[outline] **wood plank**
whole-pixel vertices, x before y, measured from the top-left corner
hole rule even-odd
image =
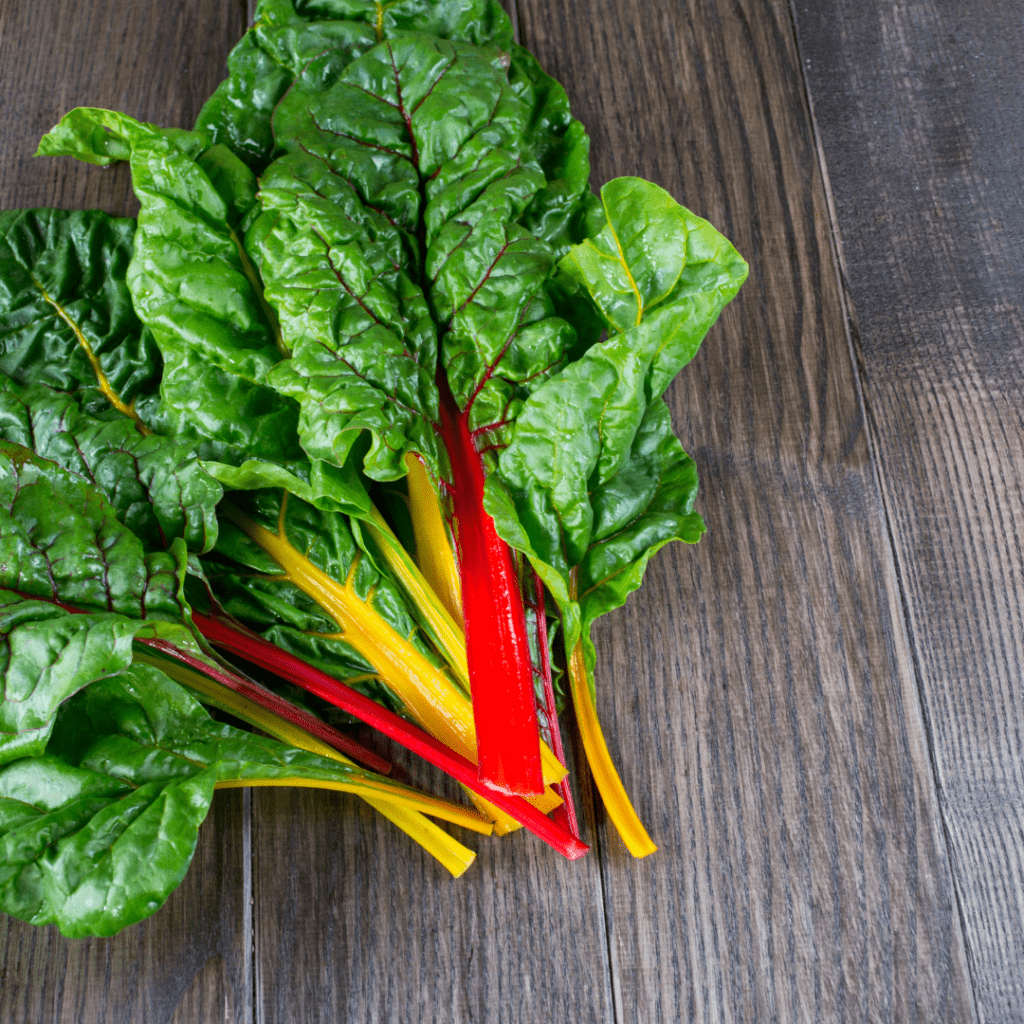
[[[600,873],[595,857],[571,864],[526,833],[497,839],[465,833],[460,839],[480,855],[461,879],[455,879],[384,819],[353,798],[309,791],[280,789],[254,792],[253,867],[256,914],[256,1024],[325,1024],[346,1021],[459,1024],[474,1022],[609,1022],[614,1021]],[[442,793],[444,785],[397,752],[388,752],[418,783]]]
[[[201,103],[223,75],[225,56],[245,26],[245,2],[211,5],[192,0],[171,4],[94,0],[61,0],[45,4],[8,0],[0,8],[0,138],[0,206],[10,208],[51,205],[69,208],[98,207],[121,215],[136,210],[126,167],[104,170],[70,160],[32,159],[39,137],[75,105],[108,106],[157,123],[191,126]],[[252,1015],[251,966],[245,878],[243,798],[239,793],[217,795],[187,879],[156,916],[112,939],[66,940],[53,928],[37,929],[0,915],[0,1019],[7,1024],[96,1024],[106,1021],[178,1024],[200,1020],[249,1021]]]
[[[5,208],[56,206],[62,208],[100,208],[119,215],[132,215],[137,210],[126,165],[104,169],[66,159],[33,159],[39,138],[75,106],[106,107],[158,124],[192,127],[202,103],[224,76],[226,55],[244,30],[247,16],[246,0],[212,4],[189,0],[161,4],[151,0],[52,0],[44,4],[23,0],[6,0],[0,8],[0,82],[5,102],[0,108],[0,136],[5,142],[0,158],[0,192]]]
[[[981,1020],[1024,1021],[1024,690],[1024,583],[1020,525],[1024,508],[1024,394],[1024,278],[1019,257],[1024,230],[1021,177],[1024,112],[1024,22],[1014,1],[850,5],[832,0],[795,7],[806,74],[831,183],[851,305],[856,311],[856,341],[874,446],[903,586],[919,687],[923,695],[946,829]]]
[[[217,794],[210,816],[201,829],[197,851],[186,878],[155,916],[108,939],[64,939],[53,925],[38,929],[0,914],[0,1021],[9,1024],[188,1024],[215,1020],[243,1024],[252,1021],[251,948],[245,902],[245,873],[242,855],[243,799],[241,792]]]
[[[640,3],[636,0],[520,3],[524,40],[567,86],[575,110],[591,130],[595,182],[634,172],[652,178],[725,231],[752,263],[751,278],[670,394],[676,428],[694,454],[704,482],[699,504],[710,532],[695,550],[668,549],[651,565],[645,587],[598,631],[600,711],[625,780],[662,849],[646,861],[631,861],[604,828],[600,837],[619,1021],[964,1021],[972,1017],[970,990],[898,587],[847,342],[825,202],[787,5],[769,0]]]

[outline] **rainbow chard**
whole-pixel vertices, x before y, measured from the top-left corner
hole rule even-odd
[[[560,609],[572,694],[599,785],[634,853],[654,849],[617,780],[594,713],[592,621],[624,601],[657,548],[671,539],[696,540],[704,527],[693,510],[697,474],[672,431],[661,395],[741,284],[747,268],[727,240],[656,187],[629,177],[606,184],[599,199],[589,191],[589,142],[560,89],[512,39],[508,19],[491,0],[329,0],[316,4],[262,0],[252,28],[231,57],[228,78],[204,108],[194,132],[160,129],[105,110],[75,109],[41,142],[41,155],[73,155],[96,163],[129,160],[142,211],[127,280],[136,309],[160,348],[165,365],[158,408],[165,432],[202,438],[210,471],[227,489],[256,493],[233,502],[210,566],[216,593],[261,632],[285,627],[307,657],[335,667],[358,655],[367,674],[384,679],[388,654],[369,655],[361,617],[397,578],[412,602],[415,622],[448,663],[450,690],[472,689],[472,729],[457,716],[484,781],[505,793],[540,794],[565,771],[539,740],[530,646],[516,565],[529,561]],[[414,523],[417,537],[454,535],[460,582],[437,580],[449,570],[422,557],[445,600],[436,597],[370,500],[369,491],[406,478],[414,517],[433,503],[431,524]],[[317,537],[349,535],[341,547],[300,549],[301,519],[341,511],[353,517],[351,528],[316,526]],[[413,717],[427,713],[387,681],[395,706]]]
[[[344,466],[362,432],[372,439],[361,461],[364,473],[380,481],[405,475],[410,454],[420,458],[452,497],[481,777],[507,792],[538,793],[543,784],[525,621],[510,555],[481,504],[489,454],[504,444],[522,400],[558,366],[577,338],[571,326],[555,314],[547,288],[555,263],[555,249],[518,222],[529,208],[550,208],[545,175],[527,138],[532,112],[508,82],[508,54],[451,41],[412,37],[385,39],[359,56],[333,49],[307,63],[276,107],[271,127],[281,156],[261,176],[262,213],[246,237],[262,271],[268,299],[278,310],[284,342],[292,355],[271,370],[270,383],[301,406],[299,431],[304,449],[314,458]],[[563,186],[562,206],[581,196],[586,179],[582,174],[575,193]]]
[[[237,244],[250,209],[245,175],[220,146],[203,153],[196,134],[164,132],[103,111],[75,110],[40,145],[41,154],[69,153],[104,163],[119,156],[129,158],[143,210],[128,280],[141,316],[153,330],[168,363],[161,395],[174,406],[173,384],[214,319],[220,327],[206,353],[208,360],[252,389],[269,385],[299,406],[298,438],[321,476],[344,473],[360,433],[370,434],[369,448],[358,454],[362,470],[372,479],[389,480],[406,474],[405,456],[416,453],[455,492],[469,662],[477,716],[481,776],[508,792],[540,793],[544,785],[523,613],[508,554],[481,505],[485,453],[501,443],[526,393],[556,367],[576,338],[571,326],[555,315],[546,289],[556,251],[517,222],[547,183],[524,138],[533,113],[509,85],[502,51],[412,36],[378,44],[352,61],[348,52],[331,51],[306,68],[277,107],[273,125],[278,147],[290,151],[266,170],[259,193],[264,212],[249,225],[244,249]],[[168,260],[166,238],[208,240],[206,262],[217,268],[219,311],[200,308],[207,291],[180,284],[189,278],[188,259]],[[251,330],[256,308],[243,281],[247,249],[263,273],[266,332]],[[167,195],[154,191],[157,171],[172,161],[187,185]],[[229,487],[266,484],[247,462],[248,477],[213,470]],[[358,122],[352,134],[332,123],[342,102]],[[283,358],[276,360],[268,343],[278,320]],[[193,426],[212,409],[192,403]],[[228,309],[234,287],[245,316]],[[366,141],[395,135],[394,146]],[[180,297],[198,295],[186,310]]]
[[[29,494],[55,509],[53,487],[70,488],[70,503],[80,512],[84,502],[93,507],[94,517],[83,524],[82,536],[114,537],[122,552],[137,559],[141,537],[152,547],[173,546],[181,563],[185,542],[195,553],[210,553],[215,586],[226,603],[234,606],[230,585],[231,567],[244,575],[254,552],[268,573],[262,593],[250,580],[239,589],[244,599],[237,609],[285,648],[299,648],[307,662],[265,642],[256,663],[329,698],[360,715],[465,782],[471,761],[440,744],[426,745],[412,727],[380,709],[368,715],[369,703],[336,681],[327,692],[308,683],[318,673],[310,661],[329,669],[333,680],[346,680],[401,708],[404,702],[390,692],[350,643],[337,641],[337,624],[301,590],[283,579],[282,565],[253,543],[240,564],[229,555],[246,536],[229,521],[227,535],[220,545],[215,510],[223,489],[199,468],[193,443],[152,434],[141,420],[130,416],[112,385],[98,387],[109,368],[107,357],[85,365],[75,395],[41,384],[78,352],[75,328],[90,330],[90,321],[104,322],[104,303],[97,300],[81,315],[84,282],[70,275],[50,288],[71,312],[49,340],[50,349],[26,365],[23,376],[37,380],[23,385],[0,375],[0,436],[45,454],[65,472],[29,452],[17,463],[40,463]],[[269,542],[301,582],[325,575],[319,566],[359,568],[345,587],[327,579],[326,595],[350,600],[368,630],[388,637],[407,678],[409,661],[418,662],[421,677],[455,696],[456,713],[472,729],[467,701],[421,641],[396,589],[372,568],[369,557],[356,547],[344,517],[321,512],[291,495],[292,514],[287,528],[301,545],[301,554],[288,542],[288,533]],[[209,659],[186,630],[165,622],[160,637],[152,637],[153,620],[128,624],[116,619],[114,626],[128,638],[145,634],[133,657],[162,658],[160,668],[210,702],[291,744],[333,758],[340,750],[379,770],[381,759],[303,710]],[[47,667],[32,662],[8,667],[13,700],[0,707],[13,749],[39,754],[58,704],[90,679],[95,656],[59,685],[36,687],[35,678]],[[363,793],[363,797],[458,874],[467,868],[473,855],[423,817],[422,810],[486,832],[491,826],[474,813],[417,795],[414,800]],[[105,623],[84,612],[106,600],[106,592],[72,592],[53,565],[36,574],[36,595],[57,604],[45,613],[59,619],[56,631],[88,637],[94,656],[109,654],[95,638]],[[30,210],[15,221],[47,224],[56,243],[40,251],[19,248],[21,260],[55,269],[63,236],[80,228],[80,215]],[[543,820],[532,807],[501,801],[511,828],[520,820],[568,855],[579,856],[586,847]],[[18,353],[25,345],[24,333],[37,327],[13,302],[0,310],[9,352]],[[101,234],[111,226],[103,215],[90,216],[90,229]],[[82,410],[99,390],[101,419]],[[284,506],[280,491],[257,493],[257,502],[275,499]],[[187,567],[194,583],[203,577],[194,556]],[[97,580],[87,556],[81,564],[86,580]],[[121,639],[119,668],[126,664],[128,641]],[[250,643],[236,644],[229,650],[251,655]],[[179,601],[167,619],[181,618],[184,605]],[[235,506],[224,506],[225,515],[242,515]],[[76,565],[61,552],[58,565]],[[208,590],[197,584],[199,599],[207,600]],[[21,265],[16,265],[7,275],[17,279]],[[462,749],[475,757],[472,741]],[[227,634],[246,639],[231,626]],[[11,579],[26,588],[33,582]],[[33,291],[20,300],[35,301]],[[554,761],[555,779],[562,770]]]
[[[73,443],[88,436],[88,416],[70,417],[77,431],[46,435],[46,423],[55,424],[54,405],[69,398],[34,384],[18,404],[42,430],[37,443],[61,450],[75,470],[66,469],[11,441],[0,441],[0,605],[2,609],[4,685],[0,701],[0,843],[5,851],[0,877],[0,907],[33,923],[56,922],[67,935],[108,934],[153,912],[181,878],[194,849],[196,828],[206,813],[215,785],[300,785],[357,793],[414,837],[456,874],[466,869],[474,856],[423,817],[424,813],[488,833],[491,823],[479,814],[359,769],[335,748],[348,749],[343,738],[311,716],[213,660],[195,641],[183,592],[188,559],[184,538],[174,536],[166,551],[148,551],[122,521],[132,506],[116,509],[78,469],[91,474],[111,452]],[[179,684],[285,741],[263,740],[212,721]],[[204,494],[220,490],[208,479]],[[77,711],[85,707],[92,727]]]

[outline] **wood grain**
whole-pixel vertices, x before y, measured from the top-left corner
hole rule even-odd
[[[157,123],[191,127],[201,103],[223,76],[225,56],[245,27],[245,2],[208,4],[193,0],[171,4],[94,0],[57,0],[45,4],[6,0],[0,5],[0,122],[0,208],[49,205],[67,208],[98,207],[120,215],[135,212],[126,166],[102,169],[67,159],[32,159],[39,137],[75,105],[108,106]],[[66,940],[54,928],[36,929],[0,915],[0,1020],[5,1024],[98,1024],[108,1021],[183,1024],[215,1020],[242,1023],[252,1019],[252,975],[246,894],[248,863],[242,852],[246,837],[242,794],[217,794],[187,879],[155,917],[110,939]]]
[[[74,106],[93,106],[120,110],[143,121],[191,128],[203,102],[224,76],[226,55],[244,30],[247,16],[246,0],[222,0],[216,3],[187,0],[165,3],[112,0],[4,0],[0,7],[0,83],[5,101],[0,108],[0,137],[5,141],[0,160],[0,192],[6,209],[53,205],[62,208],[100,208],[119,215],[133,215],[137,209],[125,164],[105,169],[66,159],[32,158],[40,137]]]
[[[600,833],[617,1011],[622,1021],[963,1021],[971,1018],[971,995],[895,573],[846,337],[825,201],[788,10],[783,3],[756,2],[520,3],[524,40],[567,86],[575,110],[592,131],[595,181],[630,172],[653,178],[726,232],[751,262],[751,278],[670,394],[677,431],[692,450],[704,482],[699,506],[709,533],[695,550],[668,549],[649,570],[646,586],[598,632],[600,709],[625,779],[663,848],[646,862],[629,861],[615,840]]]
[[[240,792],[217,794],[210,816],[201,828],[198,848],[186,879],[154,917],[128,928],[112,939],[65,940],[53,926],[34,928],[0,914],[0,1021],[7,1024],[194,1024],[217,1021],[233,1024],[249,1024],[252,1019],[252,976],[246,893],[246,863],[243,853],[243,798]]]
[[[571,864],[526,833],[491,840],[467,833],[461,839],[480,854],[465,876],[456,880],[389,823],[354,799],[296,790],[265,790],[254,793],[253,869],[256,904],[256,1022],[260,1024],[358,1021],[463,1024],[575,1021],[613,1024],[614,1018],[600,872],[595,857]],[[444,791],[443,785],[394,750],[388,754],[433,791]]]
[[[1019,3],[1005,2],[879,4],[863,14],[830,0],[795,8],[823,154],[828,163],[851,307],[856,309],[856,342],[875,453],[902,582],[917,677],[929,726],[934,764],[981,1021],[1024,1021],[1024,690],[1024,574],[1021,541],[1024,471],[1024,278],[1019,257],[1024,231],[1021,179],[1024,115],[1024,30]]]

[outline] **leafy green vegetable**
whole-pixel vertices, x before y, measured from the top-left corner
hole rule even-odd
[[[586,289],[611,333],[534,392],[519,415],[512,443],[501,453],[497,472],[488,478],[485,502],[506,542],[526,554],[562,608],[567,649],[572,650],[582,632],[589,669],[594,669],[588,626],[600,615],[622,604],[640,583],[647,562],[662,545],[673,538],[695,543],[704,527],[693,507],[697,484],[696,468],[672,433],[668,411],[660,397],[678,370],[693,357],[702,339],[746,277],[746,265],[720,233],[673,201],[662,189],[640,179],[610,181],[601,191],[605,222],[595,236],[572,248],[560,266]],[[578,575],[578,598],[571,596],[573,572]]]
[[[535,385],[576,339],[568,324],[554,316],[543,286],[555,262],[551,249],[515,223],[546,180],[521,144],[530,112],[506,83],[502,53],[413,36],[375,47],[347,64],[332,51],[311,62],[274,112],[277,145],[289,151],[265,173],[260,194],[267,211],[249,233],[293,358],[275,367],[270,382],[301,404],[300,436],[305,449],[319,457],[342,465],[359,431],[368,430],[374,438],[363,469],[377,480],[405,475],[404,454],[416,450],[436,471],[443,468],[434,438],[440,398],[433,381],[439,356],[459,408],[472,407],[470,428],[500,435],[521,393]]]
[[[359,770],[217,722],[183,689],[154,667],[136,664],[91,685],[63,705],[45,755],[20,759],[0,768],[0,909],[33,924],[56,923],[65,936],[108,935],[155,912],[182,879],[195,849],[198,828],[208,811],[216,782],[301,778],[329,782],[356,782],[368,776]]]
[[[55,459],[84,486],[93,480],[149,545],[184,536],[194,550],[210,549],[217,491],[195,466],[196,453],[224,488],[253,492],[221,508],[229,521],[205,562],[213,614],[227,610],[336,677],[361,676],[380,699],[402,703],[379,679],[371,639],[418,662],[430,653],[389,574],[407,564],[359,476],[395,482],[421,461],[454,518],[482,777],[512,793],[541,790],[528,624],[536,630],[532,662],[549,653],[539,610],[526,617],[509,544],[523,554],[559,604],[571,688],[599,785],[617,824],[638,856],[653,850],[610,763],[594,712],[592,622],[638,587],[650,558],[665,542],[700,538],[695,467],[674,435],[662,395],[746,277],[747,266],[723,237],[656,186],[631,177],[607,183],[597,198],[589,191],[589,143],[562,90],[512,38],[508,19],[491,0],[260,0],[255,23],[230,58],[228,78],[203,109],[196,130],[162,129],[101,109],[74,110],[41,142],[40,153],[129,163],[142,210],[125,281],[163,360],[159,401],[142,388],[148,416],[104,433],[114,412],[80,408],[26,382],[60,383],[41,374],[0,389],[0,434]],[[22,280],[20,290],[65,325],[84,352],[83,335],[44,290]],[[431,620],[427,633],[452,658],[452,623]],[[19,551],[37,544],[20,509],[11,532]],[[132,417],[136,410],[96,377],[111,409]],[[109,485],[128,457],[138,460],[119,490]],[[150,486],[156,478],[177,489],[163,496]],[[365,521],[348,529],[338,510]],[[173,442],[124,432],[170,434]]]
[[[345,471],[356,437],[368,427],[372,442],[360,455],[365,473],[385,480],[406,474],[405,456],[415,452],[440,471],[444,465],[433,448],[441,400],[458,402],[466,443],[503,444],[520,403],[576,343],[574,330],[554,313],[545,288],[556,260],[552,248],[515,223],[546,180],[527,149],[519,148],[530,111],[507,85],[507,53],[418,35],[381,42],[353,61],[333,50],[311,62],[278,104],[274,116],[275,141],[292,156],[319,158],[354,194],[353,210],[365,203],[386,219],[360,240],[346,230],[317,229],[301,206],[293,223],[267,210],[245,237],[285,322],[278,347],[293,354],[264,378],[302,405],[298,436],[313,459]],[[515,680],[506,691],[517,696],[516,730],[497,730],[494,737],[517,736],[524,751],[537,744],[524,618],[507,554],[495,538],[472,572],[493,574],[495,583],[476,587],[468,659],[477,677]],[[150,249],[166,263],[166,248],[143,241],[149,216],[152,174],[140,155],[145,147],[165,157],[171,137],[105,112],[82,110],[71,112],[41,144],[41,153],[84,154],[103,162],[127,150],[143,204],[135,259],[128,273],[136,301],[145,311],[152,297],[132,275]],[[459,514],[463,539],[494,531],[475,497]],[[212,358],[233,374],[245,373],[241,341],[214,344]],[[530,771],[499,783],[510,791],[535,792],[542,788],[538,754],[528,755]],[[375,254],[377,265],[366,259],[368,246],[385,227],[401,246]],[[176,353],[161,321],[151,320],[171,375]],[[445,380],[433,386],[437,329]],[[319,217],[329,199],[315,188],[309,203]],[[483,765],[513,765],[516,757],[483,756]],[[282,302],[280,287],[298,292],[295,309]],[[479,457],[468,449],[455,459],[460,466]],[[177,134],[172,142],[181,150],[195,143]],[[305,325],[311,310],[324,312],[319,323]],[[125,145],[112,147],[108,136],[119,131]],[[411,362],[410,388],[400,386]],[[197,293],[204,283],[184,275]],[[398,274],[386,281],[388,268],[384,255]],[[98,144],[96,125],[107,130]],[[338,100],[347,103],[339,119]],[[478,726],[493,718],[482,713]]]
[[[175,538],[168,551],[145,553],[140,540],[118,521],[113,508],[87,482],[16,444],[0,440],[0,599],[4,623],[2,648],[5,676],[0,711],[0,762],[38,750],[45,744],[57,707],[65,698],[96,678],[128,666],[132,640],[148,619],[181,622],[186,612],[182,592],[187,556],[183,539]],[[33,597],[101,615],[70,615],[54,604],[24,599]]]
[[[121,524],[107,501],[81,479],[19,445],[0,440],[0,587],[30,596],[56,601],[84,610],[109,611],[130,616],[180,621],[184,614],[182,591],[187,557],[184,542],[177,538],[167,551],[145,553],[139,539]]]
[[[32,924],[56,923],[66,936],[109,935],[155,912],[183,877],[194,852],[198,828],[208,811],[217,773],[204,766],[173,770],[162,778],[156,771],[141,779],[90,766],[86,750],[83,765],[52,754],[15,761],[0,771],[0,909]],[[174,729],[154,734],[151,746],[180,742]],[[133,669],[133,681],[151,669]],[[115,676],[115,683],[129,680]]]
[[[96,487],[110,502],[119,522],[128,527],[148,548],[165,548],[177,537],[183,538],[190,550],[202,553],[213,547],[217,537],[217,521],[214,510],[224,490],[201,469],[194,446],[157,435],[144,436],[128,418],[105,422],[82,411],[73,396],[38,383],[22,387],[0,374],[0,438],[31,448],[41,457],[54,462]]]
[[[147,624],[112,613],[75,615],[51,603],[27,600],[8,591],[0,590],[0,659],[4,673],[0,715],[0,764],[22,757],[43,753],[59,706],[68,697],[96,679],[124,670],[131,663],[133,638]]]
[[[40,210],[0,211],[0,371],[22,382],[38,382],[75,394],[89,413],[102,416],[111,410],[110,394],[123,406],[145,420],[150,419],[162,368],[160,353],[151,335],[134,313],[125,275],[133,250],[134,222],[97,211]]]
[[[254,24],[228,57],[228,76],[202,108],[196,126],[217,143],[226,143],[258,173],[270,162],[274,144],[271,129],[272,110],[310,59],[328,50],[335,51],[342,60],[351,61],[381,41],[414,32],[483,45],[492,44],[508,51],[513,33],[507,15],[495,0],[459,0],[440,4],[429,0],[399,0],[395,2],[304,2],[300,0],[262,0],[257,6]]]
[[[71,155],[100,165],[127,158],[142,208],[126,281],[139,316],[151,329],[164,361],[159,432],[202,439],[209,443],[208,470],[228,487],[285,485],[296,493],[344,508],[366,505],[365,493],[353,474],[333,467],[310,465],[298,445],[295,408],[266,387],[266,373],[279,358],[276,319],[263,299],[262,285],[240,241],[248,222],[257,213],[255,176],[226,146],[208,147],[209,139],[200,133],[156,128],[115,112],[78,107],[40,142],[39,155]]]
[[[560,256],[568,247],[588,234],[587,223],[600,206],[588,187],[590,141],[582,124],[571,116],[568,99],[562,86],[543,71],[535,58],[521,46],[513,44],[510,51],[509,85],[530,112],[524,137],[545,177],[545,185],[535,196],[521,221],[524,227],[553,247]]]

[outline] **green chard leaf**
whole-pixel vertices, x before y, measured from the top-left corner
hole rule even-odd
[[[99,163],[126,158],[131,165],[133,184],[141,206],[134,253],[126,278],[138,316],[151,327],[163,353],[183,365],[192,355],[257,387],[278,358],[273,329],[263,309],[261,290],[239,240],[246,216],[256,208],[256,182],[253,174],[224,147],[209,149],[209,140],[200,133],[158,128],[111,111],[80,107],[70,112],[40,143],[38,155],[69,155]],[[181,366],[168,364],[165,375],[174,378]]]
[[[600,206],[588,187],[590,172],[589,155],[590,141],[582,124],[571,116],[568,99],[562,86],[542,70],[535,57],[521,46],[512,44],[509,74],[509,85],[531,113],[523,136],[545,176],[546,184],[535,196],[522,220],[523,226],[553,247],[557,255],[562,256],[570,245],[586,238],[588,220]]]
[[[613,333],[639,326],[656,310],[676,309],[676,319],[686,322],[676,330],[686,330],[693,352],[746,277],[748,267],[729,242],[708,223],[678,204],[665,190],[640,178],[624,177],[609,182],[601,189],[601,210],[591,217],[592,236],[573,248],[561,263],[561,268],[587,290]],[[667,355],[665,370],[655,376],[654,386],[660,393],[685,361]]]
[[[209,136],[212,144],[225,144],[256,173],[261,172],[269,161],[273,146],[270,118],[274,108],[294,79],[293,73],[259,45],[254,31],[250,28],[228,56],[228,76],[202,107],[194,129]]]
[[[145,553],[141,541],[119,522],[111,505],[85,481],[19,445],[0,440],[0,587],[88,611],[108,611],[139,618],[146,617],[180,621],[185,613],[182,592],[187,555],[184,542],[177,538],[167,551]]]
[[[601,190],[605,221],[595,236],[572,248],[560,266],[589,293],[611,333],[535,391],[518,417],[512,442],[502,451],[497,472],[487,479],[485,503],[505,541],[526,554],[562,608],[567,650],[582,636],[589,668],[595,662],[588,629],[596,617],[622,604],[640,583],[648,560],[668,540],[697,541],[704,527],[693,506],[698,479],[692,462],[672,434],[668,409],[659,398],[680,368],[692,358],[705,334],[746,277],[746,265],[722,236],[651,183],[629,178],[610,182]]]
[[[126,282],[139,317],[150,327],[164,360],[160,413],[151,426],[182,440],[194,439],[210,473],[228,487],[285,486],[304,497],[344,510],[363,508],[369,503],[355,473],[344,467],[311,465],[297,441],[297,408],[266,385],[266,374],[280,357],[276,316],[263,298],[262,283],[240,240],[258,210],[255,175],[225,146],[212,146],[203,133],[158,128],[111,111],[80,107],[70,112],[40,143],[39,155],[69,155],[99,163],[128,159],[141,210]]]
[[[205,552],[214,546],[217,536],[216,506],[223,494],[222,487],[202,470],[193,445],[156,435],[143,435],[128,418],[103,421],[83,412],[73,396],[38,383],[22,387],[0,374],[0,438],[33,449],[41,458],[50,460],[98,489],[109,501],[119,522],[128,527],[148,548],[166,548],[175,538],[182,537],[191,551]]]
[[[335,51],[339,60],[351,61],[381,41],[413,32],[482,45],[493,44],[508,50],[513,32],[507,15],[495,0],[403,0],[396,2],[304,2],[300,0],[261,0],[257,7],[254,24],[228,57],[228,75],[201,110],[195,128],[208,134],[214,143],[225,143],[256,172],[261,173],[272,157],[274,146],[271,123],[273,109],[309,60],[328,50]]]
[[[39,382],[74,394],[91,415],[110,416],[113,407],[148,422],[154,416],[162,361],[152,334],[135,315],[125,277],[133,252],[134,220],[114,218],[99,211],[34,210],[0,212],[0,372],[25,383]]]
[[[473,45],[491,40],[511,49],[508,19],[491,2],[301,5],[275,0],[261,6],[253,35],[299,76],[274,104],[275,149],[285,154],[263,174],[260,217],[240,161],[201,133],[162,131],[110,112],[75,110],[41,143],[40,153],[70,153],[98,161],[129,158],[143,210],[128,282],[144,320],[152,326],[164,356],[164,432],[187,436],[189,431],[233,449],[207,458],[209,471],[228,488],[282,486],[318,505],[366,515],[370,505],[356,478],[356,466],[378,481],[402,477],[408,452],[420,453],[437,477],[446,476],[446,458],[435,437],[441,398],[435,380],[439,355],[450,390],[481,450],[506,444],[521,402],[577,348],[576,331],[556,313],[555,301],[567,293],[553,284],[556,257],[580,231],[588,205],[586,136],[570,115],[564,93],[525,51]],[[254,432],[283,446],[297,439],[284,423],[264,431],[269,408],[290,416],[299,405],[298,438],[311,461],[297,470],[299,453],[270,452],[241,435]],[[369,450],[354,450],[363,432],[370,436]],[[267,397],[267,383],[280,393],[276,405]]]
[[[0,910],[34,924],[55,923],[66,936],[109,935],[154,913],[183,878],[195,850],[199,825],[207,815],[216,782],[295,778],[333,782],[356,781],[367,777],[364,772],[213,721],[196,700],[154,666],[135,664],[95,682],[64,703],[45,754],[13,761],[0,769]]]
[[[60,703],[96,679],[119,672],[131,664],[133,638],[148,624],[112,613],[75,614],[48,602],[27,600],[9,591],[0,590],[0,657],[3,669],[2,697],[0,701],[0,764],[22,757],[43,753]]]
[[[276,0],[261,4],[249,39],[239,50],[253,68],[259,52],[289,69],[296,79],[274,102],[273,137],[278,159],[262,174],[260,196],[265,212],[250,229],[245,242],[266,282],[266,297],[280,314],[283,344],[292,357],[277,364],[267,379],[301,407],[299,434],[305,451],[316,460],[343,467],[362,432],[373,438],[361,466],[372,479],[389,480],[405,475],[404,455],[418,451],[436,474],[445,475],[445,458],[436,441],[439,397],[434,383],[438,349],[456,403],[470,410],[470,424],[481,447],[503,444],[521,401],[578,342],[572,328],[558,316],[548,290],[556,257],[581,235],[593,199],[587,190],[589,142],[572,116],[564,92],[524,49],[512,46],[507,18],[491,3],[301,4]],[[232,74],[199,123],[217,124],[229,94],[241,96],[249,86]]]
[[[418,451],[437,474],[446,475],[445,458],[435,439],[441,396],[435,383],[438,356],[455,400],[481,448],[503,443],[525,396],[556,368],[577,339],[573,329],[555,313],[546,288],[555,266],[554,250],[517,223],[546,181],[530,149],[523,146],[532,112],[508,84],[506,53],[417,35],[381,43],[351,62],[331,50],[310,62],[274,112],[274,137],[287,154],[270,165],[260,184],[265,211],[246,237],[266,280],[266,295],[279,311],[284,341],[293,356],[272,370],[269,381],[301,404],[300,434],[304,448],[317,458],[342,466],[362,430],[373,437],[362,468],[373,479],[390,480],[405,474],[404,455]]]

